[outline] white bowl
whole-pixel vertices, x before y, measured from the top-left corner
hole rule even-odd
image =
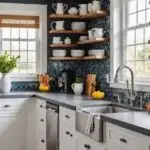
[[[72,26],[71,24],[72,30],[83,31],[86,29],[86,23],[84,22],[72,22]]]
[[[79,50],[75,49],[77,50],[71,50],[71,56],[74,57],[80,57],[84,56],[85,53],[84,50]]]
[[[88,53],[89,56],[95,56],[103,58],[105,54],[105,50],[103,49],[92,49],[94,50],[89,50]]]
[[[66,51],[66,50],[61,49],[63,50],[55,50],[57,49],[53,50],[52,56],[53,55],[55,57],[65,57],[67,52]]]

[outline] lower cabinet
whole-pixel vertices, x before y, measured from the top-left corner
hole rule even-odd
[[[107,150],[126,150],[122,148],[121,148],[118,146],[112,144],[108,144],[110,145],[107,145]]]

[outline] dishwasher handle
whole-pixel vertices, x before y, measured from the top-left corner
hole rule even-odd
[[[46,111],[57,112],[57,110],[53,108],[47,107],[46,109],[48,110]]]

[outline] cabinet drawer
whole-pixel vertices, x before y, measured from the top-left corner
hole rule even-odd
[[[66,121],[71,124],[75,127],[75,111],[62,107],[60,107],[60,114],[59,112],[60,116],[60,118],[63,122],[63,120]]]
[[[136,133],[126,129],[110,123],[106,123],[106,139],[107,143],[112,143],[117,144],[121,147],[127,149],[137,150],[142,148],[141,142],[142,144],[140,137]]]
[[[11,100],[13,101],[9,101],[3,102],[5,101],[1,102],[0,103],[0,111],[20,111],[23,106],[24,106],[25,102],[26,101],[15,101]]]

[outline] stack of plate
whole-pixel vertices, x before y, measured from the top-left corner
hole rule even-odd
[[[101,58],[103,58],[105,54],[105,50],[103,49],[91,49],[93,50],[89,50],[88,53],[89,56],[95,56]]]
[[[74,49],[75,50],[71,50],[71,56],[74,57],[80,57],[84,56],[85,53],[84,50]]]
[[[53,56],[56,57],[65,57],[66,55],[66,50],[62,49],[56,50],[57,49],[53,50]]]

